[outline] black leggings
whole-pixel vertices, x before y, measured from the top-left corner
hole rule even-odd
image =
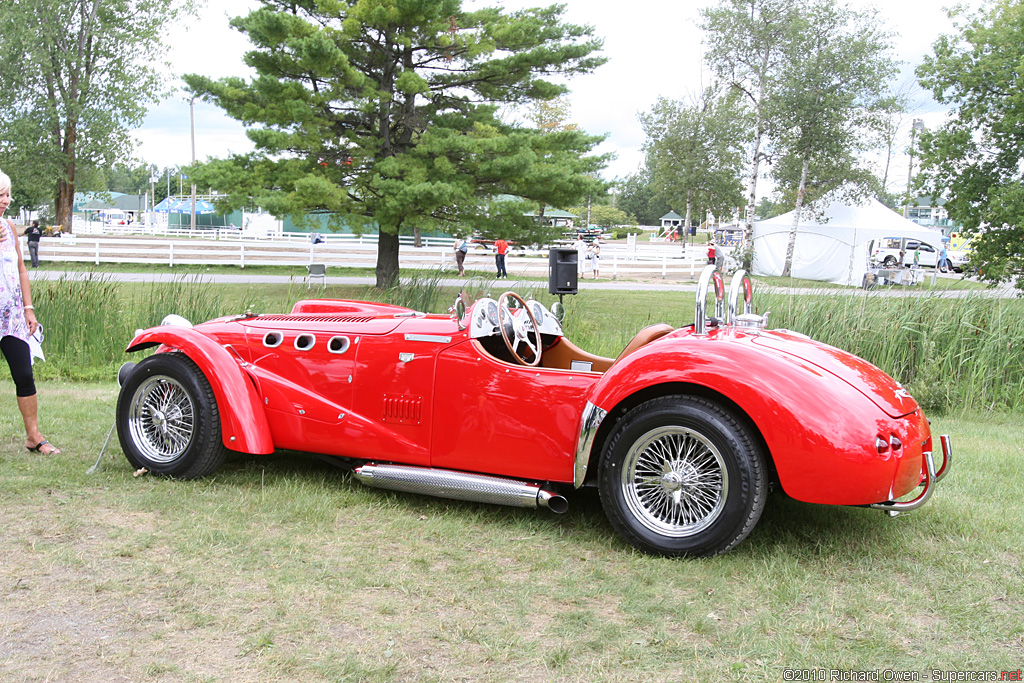
[[[27,342],[16,337],[7,335],[0,339],[0,348],[10,368],[11,374],[16,386],[16,396],[21,397],[27,397],[36,395],[36,389],[33,376],[30,349]]]

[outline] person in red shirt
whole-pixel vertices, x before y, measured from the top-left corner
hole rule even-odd
[[[496,279],[507,279],[507,273],[505,265],[505,258],[509,248],[508,243],[503,239],[499,238],[494,244],[495,258],[497,273]]]
[[[716,264],[716,252],[715,243],[711,240],[708,247],[708,264]]]

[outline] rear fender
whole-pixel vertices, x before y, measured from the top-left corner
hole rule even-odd
[[[234,357],[222,346],[203,334],[192,329],[172,326],[161,326],[142,331],[131,342],[125,350],[130,353],[162,344],[168,351],[173,350],[182,352],[198,365],[210,384],[215,396],[221,419],[224,446],[230,450],[254,454],[269,454],[275,451],[268,422],[255,388]]]
[[[617,418],[638,402],[667,393],[694,393],[722,398],[752,423],[767,447],[785,493],[804,502],[857,505],[889,499],[899,461],[892,453],[881,455],[875,449],[875,435],[907,420],[894,420],[847,383],[799,359],[786,358],[746,345],[710,341],[703,343],[687,338],[649,344],[614,366],[592,387],[588,401],[608,414],[597,433],[591,453],[578,453],[578,459],[586,458],[592,471],[597,457]],[[917,438],[908,434],[900,437],[909,443]]]

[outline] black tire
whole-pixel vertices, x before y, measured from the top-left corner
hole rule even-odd
[[[222,434],[218,407],[209,382],[195,363],[182,353],[157,353],[139,362],[122,386],[118,399],[116,421],[121,447],[128,460],[136,469],[144,467],[152,473],[184,479],[198,478],[212,473],[225,461],[226,451],[222,443]]]
[[[603,509],[614,528],[627,542],[644,551],[662,555],[712,556],[732,549],[749,534],[762,514],[767,496],[767,474],[764,454],[747,426],[718,404],[698,397],[672,396],[647,401],[629,411],[616,425],[602,453],[599,474],[599,491]]]
[[[883,266],[887,267],[891,267],[897,264],[897,260],[894,256],[887,256],[883,261]]]

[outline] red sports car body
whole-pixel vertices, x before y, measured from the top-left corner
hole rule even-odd
[[[695,323],[676,329],[662,325],[644,329],[615,360],[588,354],[563,336],[558,317],[537,301],[525,301],[511,292],[436,316],[386,304],[333,300],[300,300],[287,315],[239,315],[192,326],[167,324],[139,332],[127,349],[159,348],[128,372],[118,403],[117,424],[122,447],[132,465],[179,478],[207,475],[222,464],[226,449],[261,455],[284,449],[333,456],[354,468],[355,478],[369,485],[454,498],[564,510],[571,490],[594,484],[611,523],[627,541],[646,551],[670,555],[711,555],[731,549],[751,531],[764,508],[769,482],[775,480],[790,497],[812,503],[869,506],[895,513],[920,507],[949,467],[952,449],[948,437],[941,438],[942,466],[936,470],[929,424],[916,402],[897,382],[864,360],[791,331],[766,329],[766,320],[750,310],[750,282],[741,272],[733,282],[726,316],[721,278],[711,265],[701,274]],[[704,301],[712,283],[716,297],[715,316],[706,316]],[[896,501],[923,487],[912,501]]]

